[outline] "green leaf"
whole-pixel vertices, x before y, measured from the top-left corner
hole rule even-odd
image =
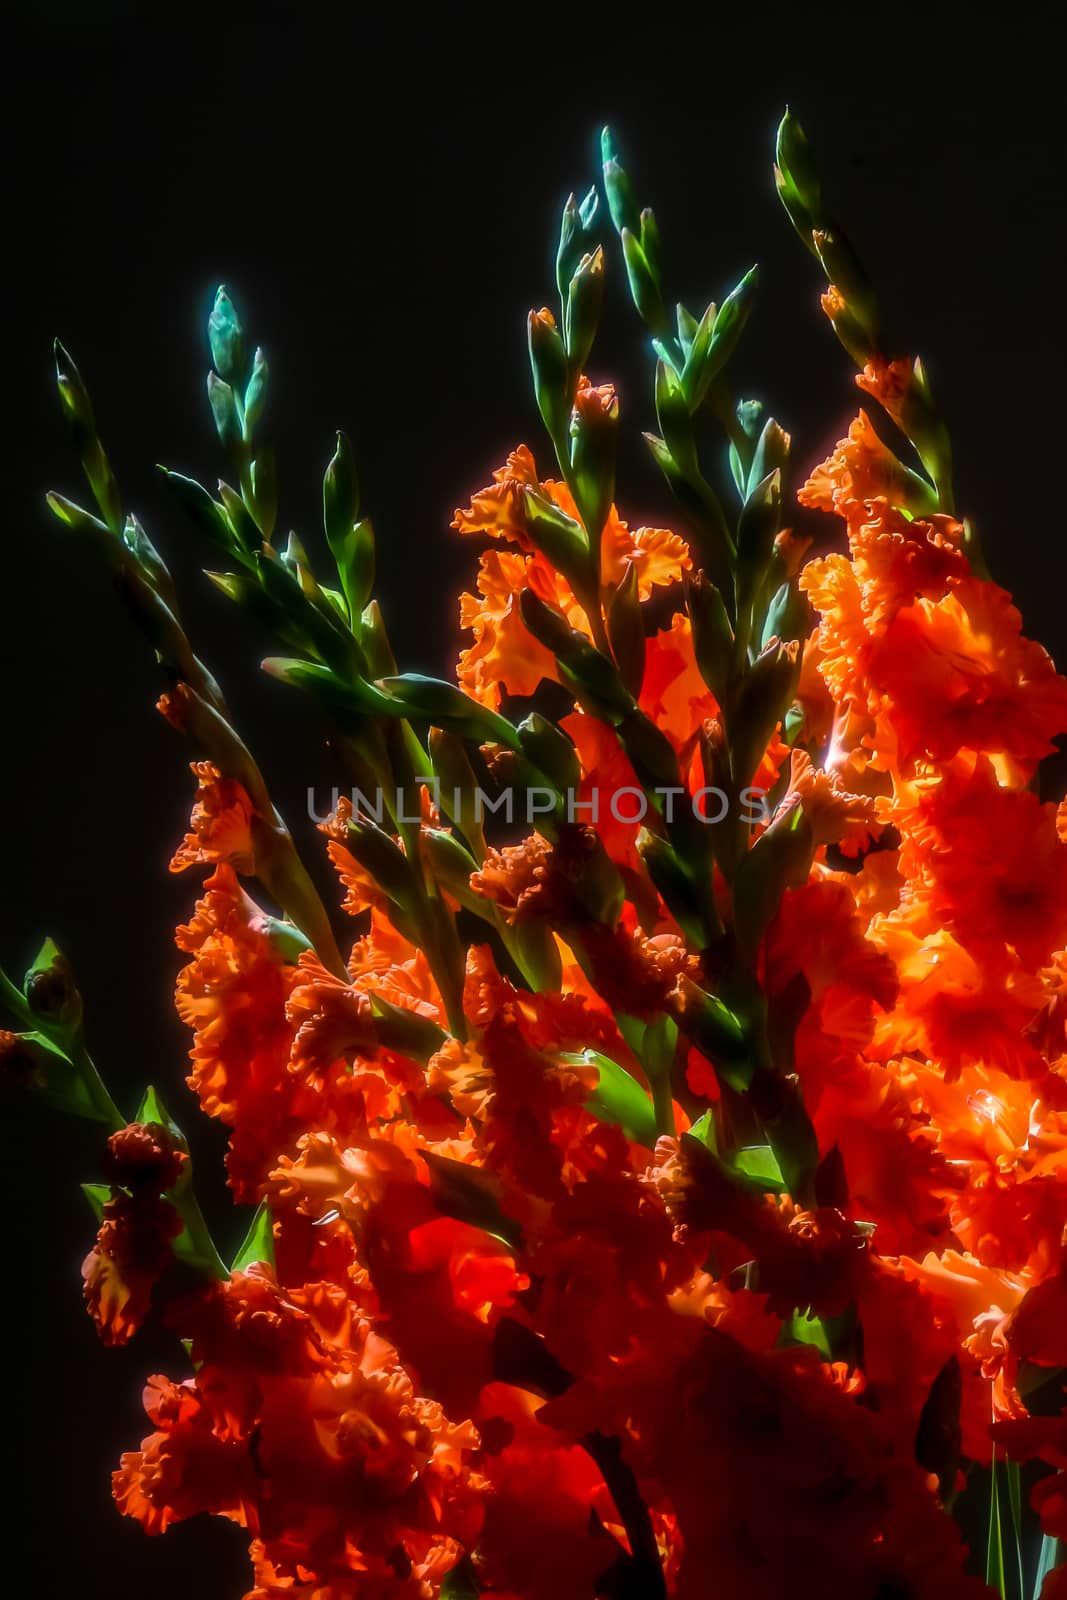
[[[286,964],[296,965],[301,955],[313,949],[312,942],[304,932],[288,919],[263,916],[261,923],[262,928],[272,948]]]
[[[1005,1475],[1008,1493],[1011,1535],[1009,1542],[1009,1560],[1017,1585],[1017,1594],[1021,1600],[1024,1593],[1024,1574],[1022,1550],[1023,1530],[1023,1505],[1020,1467],[1016,1461],[1006,1460],[1005,1465]]]
[[[245,1272],[252,1264],[264,1264],[274,1269],[275,1259],[271,1214],[268,1202],[263,1200],[257,1208],[245,1237],[231,1264],[230,1273]]]
[[[721,705],[727,698],[732,667],[734,636],[728,613],[720,591],[702,570],[685,579],[686,603],[691,625],[694,652],[702,677]]]
[[[476,1580],[472,1566],[468,1558],[464,1557],[444,1578],[440,1591],[440,1600],[477,1600],[482,1592]]]
[[[422,830],[422,841],[437,883],[461,905],[496,925],[496,915],[493,905],[471,887],[470,880],[479,865],[459,836],[447,829],[426,826]]]
[[[641,1057],[647,1025],[644,1019],[624,1013],[617,1012],[615,1016],[616,1025],[620,1034],[628,1046],[636,1056]]]
[[[103,1218],[104,1207],[112,1197],[112,1190],[110,1185],[85,1183],[81,1185],[82,1192],[86,1197],[97,1223],[101,1222]]]
[[[360,719],[368,713],[399,713],[403,708],[375,686],[354,678],[342,684],[330,668],[319,663],[293,658],[271,657],[263,660],[260,667],[269,675],[315,696],[333,713],[344,719]]]
[[[755,583],[765,570],[773,554],[775,536],[779,528],[781,497],[781,472],[775,467],[751,489],[741,511],[738,524],[737,541],[739,574],[745,581],[738,587],[750,594]],[[746,600],[739,596],[739,610]]]
[[[705,919],[705,903],[693,875],[670,842],[650,829],[642,828],[637,835],[636,847],[653,884],[682,931],[700,948],[709,941]]]
[[[744,1030],[738,1016],[716,996],[709,994],[685,976],[679,978],[672,1013],[680,1029],[714,1065],[718,1073],[733,1087],[740,1090],[748,1088],[755,1069]]]
[[[818,1140],[796,1078],[778,1078],[776,1085],[778,1104],[772,1113],[768,1108],[761,1111],[763,1129],[774,1150],[788,1192],[797,1203],[810,1208],[815,1204],[814,1183],[819,1164]]]
[[[376,563],[376,541],[372,522],[368,517],[353,524],[346,535],[331,547],[348,609],[347,619],[354,631],[358,628],[361,616],[370,598],[374,583]]]
[[[250,470],[251,496],[254,519],[265,540],[269,542],[277,514],[277,485],[274,452],[266,446],[251,463]]]
[[[1002,1530],[996,1450],[994,1445],[990,1475],[990,1499],[988,1525],[986,1571],[986,1581],[1002,1600],[1006,1600],[1006,1575],[1003,1550]]]
[[[761,650],[766,649],[774,639],[785,641],[803,641],[811,630],[811,609],[809,601],[794,578],[783,583],[775,593],[769,605],[759,642]]]
[[[171,1118],[154,1087],[150,1086],[145,1089],[132,1122],[137,1123],[153,1123],[163,1127],[184,1147],[185,1141],[180,1128]]]
[[[439,728],[432,728],[428,740],[429,752],[437,785],[441,811],[453,822],[468,844],[478,865],[485,859],[486,847],[482,822],[477,813],[478,781],[462,740],[456,735]]]
[[[209,372],[207,379],[208,396],[219,440],[227,452],[232,454],[242,446],[242,429],[238,418],[235,397],[231,386],[220,379],[214,372]]]
[[[524,624],[537,640],[555,655],[562,679],[585,709],[614,726],[636,708],[634,698],[622,681],[615,664],[597,650],[587,637],[571,627],[558,610],[542,601],[531,589],[524,589],[520,599],[520,613]]]
[[[506,719],[475,701],[456,685],[417,673],[381,678],[380,687],[396,702],[396,709],[406,715],[422,719],[476,741],[500,743],[513,750],[521,748],[514,728]]]
[[[689,1128],[689,1137],[697,1141],[713,1154],[718,1156],[718,1142],[713,1112],[709,1109]]]
[[[688,480],[701,476],[690,409],[680,380],[667,359],[661,358],[657,365],[655,380],[655,403],[660,430],[672,461]]]
[[[369,820],[353,818],[349,823],[344,843],[355,859],[373,878],[378,886],[394,904],[410,912],[418,900],[416,868],[390,834]]]
[[[237,546],[251,555],[261,549],[262,539],[261,534],[241,496],[225,480],[219,480],[218,487],[219,500],[233,532]]]
[[[746,853],[736,874],[734,888],[734,917],[739,946],[749,957],[754,957],[764,932],[778,911],[787,888],[801,887],[807,880],[814,849],[814,840],[811,824],[802,806],[796,803],[784,814],[773,820]]]
[[[371,992],[370,1001],[377,1036],[385,1047],[425,1064],[441,1047],[449,1036],[443,1029],[431,1019],[407,1008],[398,1006]]]
[[[119,489],[106,454],[98,436],[92,406],[87,389],[75,364],[60,342],[56,340],[54,344],[57,384],[61,402],[72,429],[82,465],[103,519],[113,534],[121,534],[124,520]]]
[[[72,530],[94,540],[98,550],[107,559],[109,552],[108,548],[114,537],[111,531],[104,522],[82,507],[55,491],[51,491],[45,496],[48,507],[56,519]]]
[[[758,281],[758,267],[754,265],[721,305],[715,318],[706,355],[690,386],[690,403],[693,410],[700,405],[711,384],[724,370],[737,346],[754,302]]]
[[[62,406],[68,420],[79,434],[90,435],[95,434],[95,420],[91,401],[87,388],[74,360],[58,338],[53,341],[57,386]]]
[[[513,1249],[522,1243],[522,1229],[516,1221],[504,1213],[500,1202],[501,1186],[498,1178],[486,1170],[423,1150],[419,1153],[429,1169],[431,1195],[439,1211],[445,1215],[479,1228]]]
[[[596,1066],[598,1073],[597,1086],[585,1103],[587,1109],[602,1120],[622,1127],[630,1138],[649,1147],[654,1146],[657,1136],[656,1117],[652,1101],[646,1089],[615,1061],[600,1052],[588,1049],[578,1053],[562,1053],[559,1059],[567,1064],[577,1066]]]
[[[364,609],[360,618],[360,644],[366,657],[369,676],[377,680],[396,674],[397,664],[389,639],[381,609],[377,600],[371,600]]]
[[[15,1082],[22,1082],[30,1093],[37,1095],[46,1104],[62,1112],[109,1124],[111,1128],[122,1125],[123,1120],[114,1109],[84,1052],[72,1043],[69,1047],[78,1059],[74,1060],[42,1031],[29,1031],[13,1035],[5,1048],[8,1068]],[[13,999],[7,998],[5,987],[5,1003],[14,1009]]]
[[[679,342],[687,358],[699,331],[700,324],[680,301],[676,306],[676,323]],[[710,308],[713,317],[715,308]],[[705,311],[705,318],[709,314]]]
[[[28,1025],[32,1023],[33,1016],[22,992],[0,967],[0,1006],[20,1022]]]
[[[1039,1600],[1045,1579],[1049,1573],[1057,1568],[1060,1552],[1058,1539],[1044,1533],[1040,1547],[1032,1596],[1032,1600]]]
[[[778,165],[807,211],[814,215],[819,211],[821,203],[820,183],[807,139],[800,122],[787,107],[777,132],[776,151]]]
[[[191,520],[200,532],[215,548],[228,555],[243,557],[248,551],[232,526],[223,505],[215,501],[201,483],[161,466],[169,488],[173,491]]]
[[[824,1361],[831,1361],[833,1357],[831,1346],[822,1319],[804,1312],[795,1311],[783,1327],[783,1334],[791,1343],[815,1347]]]
[[[656,276],[639,240],[638,233],[624,226],[621,235],[625,265],[632,298],[639,315],[649,328],[662,336],[670,332],[669,323]]]
[[[571,193],[564,205],[556,261],[556,280],[561,302],[566,303],[571,280],[585,251],[584,231],[581,212],[575,195]]]
[[[776,727],[788,708],[794,694],[798,673],[798,648],[796,642],[777,641],[763,649],[743,679],[735,713],[729,725],[733,771],[737,782],[741,788],[749,784]]]
[[[661,243],[659,229],[652,207],[644,207],[640,214],[639,241],[657,284],[661,276]]]
[[[533,544],[565,575],[585,575],[589,562],[589,543],[582,525],[537,491],[527,489],[524,494],[525,522],[526,530]]]
[[[778,1161],[772,1148],[766,1144],[738,1148],[728,1160],[735,1170],[759,1183],[760,1187],[767,1192],[784,1192],[786,1185]]]
[[[777,191],[789,218],[802,241],[815,255],[815,248],[812,236],[821,207],[820,189],[807,142],[799,123],[787,109],[778,130],[774,175]]]
[[[687,347],[687,354],[681,377],[682,388],[690,411],[696,410],[706,389],[702,379],[718,312],[718,305],[713,301],[708,304],[698,325],[689,317],[687,325],[688,341],[683,340],[683,347]],[[679,319],[679,332],[682,324]]]

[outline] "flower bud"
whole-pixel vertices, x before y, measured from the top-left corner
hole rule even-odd
[[[46,939],[33,963],[25,975],[24,992],[27,1003],[34,1017],[46,1024],[68,1028],[79,1027],[82,1016],[82,1000],[74,982],[72,970],[68,962],[51,939]]]
[[[684,578],[687,608],[690,621],[694,652],[702,677],[720,704],[726,699],[732,665],[734,642],[733,631],[721,593],[702,570]]]
[[[208,335],[213,363],[218,374],[228,384],[241,384],[245,377],[247,358],[242,331],[235,308],[224,286],[219,286],[208,324]]]
[[[575,498],[594,549],[609,515],[614,496],[616,443],[619,412],[617,396],[613,385],[594,386],[583,380],[577,391],[570,425],[571,443],[570,451],[575,481]]]
[[[567,287],[565,327],[567,353],[572,374],[577,375],[583,369],[592,346],[599,322],[603,300],[604,272],[604,251],[599,245],[595,251],[582,257]]]
[[[546,307],[538,311],[531,311],[528,320],[528,343],[536,400],[547,429],[554,441],[566,438],[570,407],[570,366],[565,346],[551,312]]]

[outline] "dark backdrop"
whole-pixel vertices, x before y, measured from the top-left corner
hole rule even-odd
[[[562,198],[592,181],[598,123],[614,120],[642,199],[657,206],[673,287],[698,311],[759,258],[764,270],[760,304],[738,360],[738,389],[765,397],[810,465],[842,429],[856,401],[849,364],[818,313],[816,272],[778,209],[771,179],[772,131],[786,99],[801,115],[820,155],[830,196],[878,277],[893,324],[926,358],[957,443],[959,500],[981,526],[995,574],[1017,594],[1030,630],[1066,658],[1062,492],[1063,124],[1045,41],[1015,12],[1009,44],[973,23],[933,40],[926,19],[898,13],[861,35],[837,8],[788,28],[764,5],[690,22],[665,10],[636,21],[533,14],[476,28],[453,15],[368,17],[353,8],[261,5],[252,10],[30,6],[7,8],[8,291],[4,320],[5,387],[12,402],[3,551],[3,962],[18,973],[46,931],[71,955],[87,1000],[90,1043],[125,1108],[148,1078],[192,1121],[182,1075],[187,1041],[168,1006],[177,961],[170,930],[188,914],[195,884],[165,871],[191,799],[185,748],[156,715],[153,665],[103,576],[42,510],[47,486],[83,492],[51,387],[49,341],[59,332],[85,371],[122,485],[181,579],[190,629],[219,674],[286,812],[298,819],[306,784],[327,777],[312,716],[298,697],[254,671],[266,645],[198,574],[205,556],[153,473],[158,460],[210,478],[220,469],[204,397],[204,323],[215,283],[225,278],[272,363],[271,428],[280,447],[283,522],[315,537],[320,475],[338,425],[353,434],[380,543],[380,593],[405,667],[444,670],[455,656],[457,595],[474,557],[447,529],[451,511],[521,437],[540,443],[523,354],[525,310],[550,300],[554,237]],[[91,1132],[5,1101],[6,1583],[14,1594],[53,1585],[86,1598],[240,1594],[241,1537],[218,1523],[176,1529],[162,1547],[116,1516],[108,1499],[108,1468],[144,1431],[138,1401],[141,1376],[175,1364],[166,1336],[151,1332],[129,1352],[101,1353],[79,1305],[78,1267],[92,1229],[77,1183],[98,1176]],[[613,256],[609,317],[631,437],[652,420],[644,355]],[[224,1245],[239,1231],[214,1171],[220,1143],[210,1128],[195,1135],[202,1183]],[[653,473],[631,446],[621,496],[637,515],[671,515]]]

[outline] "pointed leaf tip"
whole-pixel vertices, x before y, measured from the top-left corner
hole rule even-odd
[[[253,1264],[265,1264],[273,1268],[275,1264],[272,1221],[268,1204],[265,1200],[257,1208],[245,1238],[234,1259],[230,1269],[231,1273],[242,1272]]]

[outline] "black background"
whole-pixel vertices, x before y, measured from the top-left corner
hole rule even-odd
[[[189,630],[214,668],[298,835],[306,786],[331,777],[305,702],[254,670],[269,647],[198,573],[205,556],[153,470],[159,460],[211,481],[221,468],[204,395],[205,321],[216,282],[225,279],[272,364],[270,429],[279,447],[283,524],[316,538],[321,473],[339,425],[355,438],[380,548],[379,590],[403,667],[447,671],[457,648],[456,598],[475,556],[447,527],[452,513],[520,438],[541,446],[523,350],[525,310],[548,301],[561,201],[594,180],[598,124],[614,121],[641,200],[657,207],[673,291],[698,312],[760,260],[761,300],[737,361],[737,390],[760,395],[790,431],[805,469],[839,436],[856,404],[850,365],[818,311],[816,271],[779,210],[771,178],[772,132],[786,100],[799,112],[819,155],[829,196],[875,273],[900,338],[923,353],[956,441],[959,502],[980,524],[995,576],[1016,594],[1031,632],[1067,661],[1063,493],[1063,132],[1051,44],[1024,8],[986,28],[967,16],[934,39],[927,15],[895,12],[859,31],[838,7],[788,25],[764,5],[691,20],[663,9],[627,24],[608,13],[499,15],[478,26],[456,14],[273,5],[205,11],[101,4],[87,8],[9,6],[4,148],[8,175],[4,386],[11,401],[3,538],[3,962],[18,974],[46,931],[70,954],[87,1001],[90,1044],[122,1106],[132,1112],[142,1083],[153,1080],[188,1126],[194,1114],[182,1081],[186,1039],[170,1008],[174,924],[188,915],[196,885],[165,870],[189,807],[188,752],[152,709],[158,687],[150,657],[101,573],[42,509],[45,488],[84,492],[51,388],[50,339],[58,332],[79,360],[123,488],[180,578]],[[149,1371],[179,1369],[166,1335],[151,1330],[129,1352],[102,1353],[80,1308],[78,1269],[92,1230],[77,1184],[98,1176],[92,1132],[4,1099],[5,1583],[20,1594],[51,1584],[86,1597],[241,1594],[242,1538],[222,1524],[191,1525],[152,1543],[110,1507],[107,1472],[140,1437],[139,1386]],[[646,355],[612,256],[606,347],[589,363],[594,379],[618,376],[629,439],[620,496],[633,520],[671,520],[670,507],[636,440],[652,420]],[[217,1177],[217,1129],[194,1132],[201,1184],[224,1247],[242,1231]]]

